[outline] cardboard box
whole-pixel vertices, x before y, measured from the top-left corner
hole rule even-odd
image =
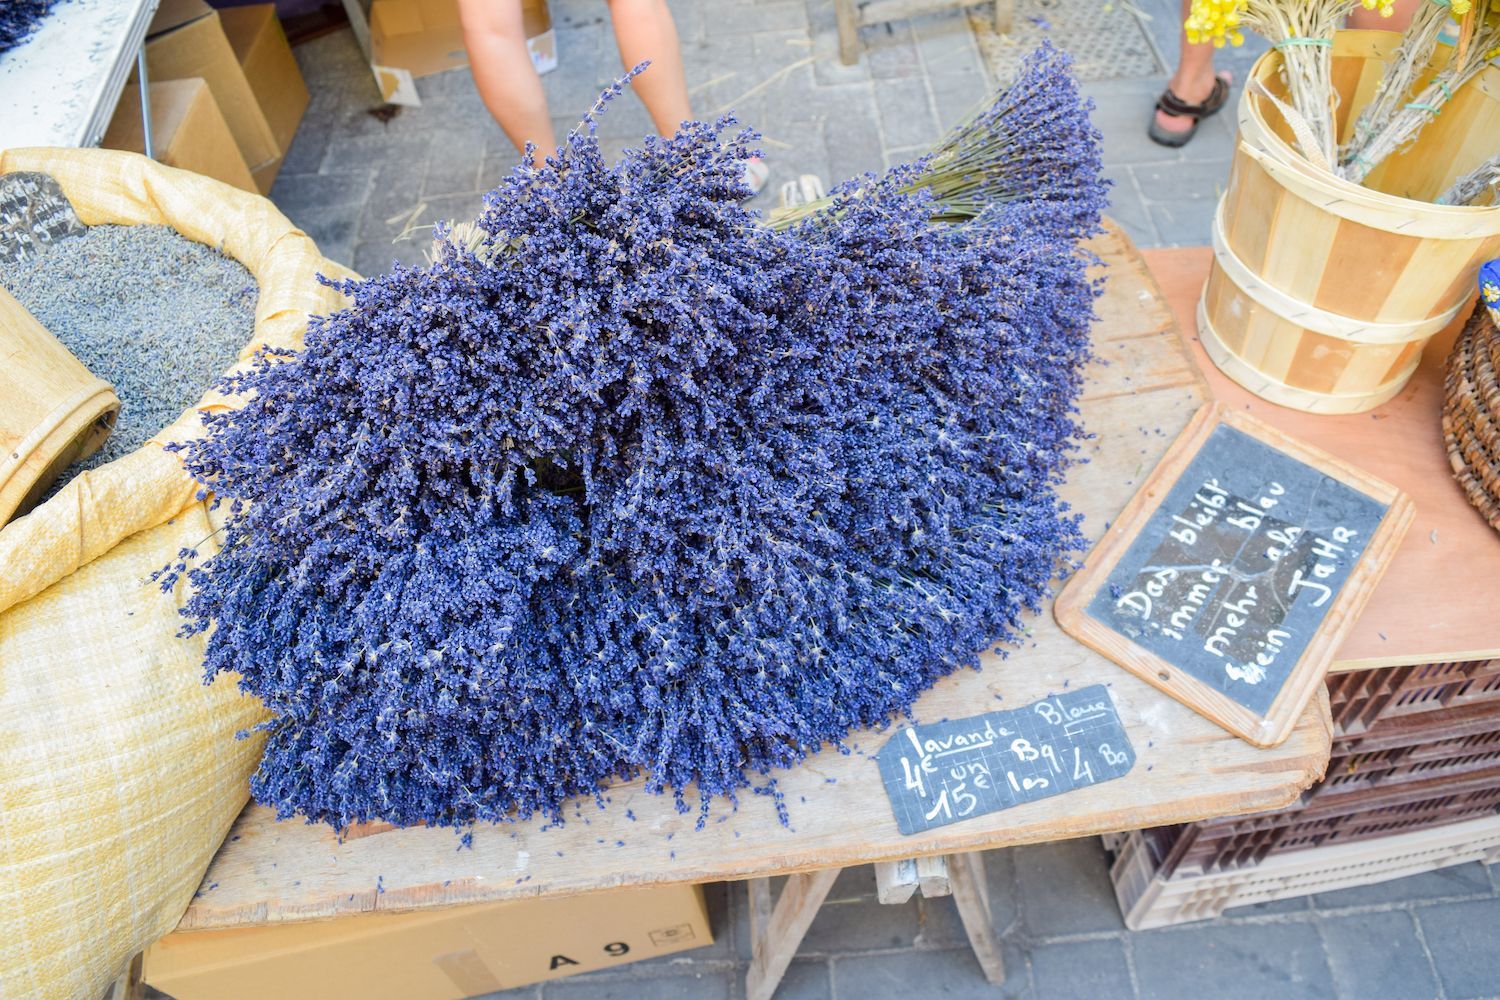
[[[413,80],[469,64],[456,0],[375,0],[369,11],[372,69],[383,98],[390,103],[420,105]],[[541,74],[557,67],[556,39],[546,0],[522,0],[523,25],[533,65]]]
[[[253,171],[267,167],[283,153],[225,34],[219,15],[200,0],[163,0],[148,32],[146,51],[150,82],[197,78],[205,80],[248,167]]]
[[[257,192],[257,187],[206,82],[200,78],[152,82],[149,88],[153,145],[156,159],[165,164],[205,175],[251,192]],[[138,86],[132,83],[124,88],[114,116],[101,143],[106,148],[138,152],[145,152],[144,135]]]
[[[220,10],[219,17],[226,37],[263,113],[279,151],[274,160],[251,171],[261,192],[268,193],[309,103],[310,95],[272,4],[268,3]]]
[[[546,0],[522,0],[523,27],[527,38],[527,46],[535,69],[540,73],[545,73],[557,68],[557,53],[555,33]]]
[[[700,886],[671,886],[393,914],[365,914],[322,921],[269,925],[241,930],[173,932],[145,952],[144,982],[179,1000],[257,1000],[319,996],[337,1000],[454,1000],[699,947],[713,941]]]

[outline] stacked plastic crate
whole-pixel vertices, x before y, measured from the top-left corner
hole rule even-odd
[[[1111,875],[1128,927],[1140,929],[1214,917],[1226,908],[1374,882],[1475,860],[1500,860],[1500,663],[1500,659],[1368,669],[1330,675],[1326,683],[1335,730],[1328,774],[1296,803],[1280,811],[1143,830],[1105,838],[1115,857]]]

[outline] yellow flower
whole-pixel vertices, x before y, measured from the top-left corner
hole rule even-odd
[[[1184,25],[1189,42],[1196,44],[1212,43],[1216,47],[1223,47],[1226,43],[1238,46],[1243,43],[1243,36],[1237,29],[1245,0],[1192,0],[1190,11]]]
[[[1490,303],[1500,302],[1500,287],[1493,283],[1485,282],[1482,289],[1485,302]]]
[[[1393,16],[1394,10],[1394,0],[1360,0],[1365,9],[1372,10],[1378,9],[1381,17],[1386,18]],[[1461,0],[1461,2],[1471,2],[1471,0]]]
[[[1472,8],[1472,0],[1452,0],[1451,7],[1452,14],[1456,17],[1461,17],[1469,13]]]

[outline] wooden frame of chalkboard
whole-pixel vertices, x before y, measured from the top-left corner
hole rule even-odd
[[[1064,631],[1254,746],[1274,746],[1287,738],[1401,542],[1416,512],[1413,502],[1398,489],[1255,418],[1215,403],[1200,409],[1056,599],[1053,614]],[[1279,463],[1261,491],[1257,463]]]

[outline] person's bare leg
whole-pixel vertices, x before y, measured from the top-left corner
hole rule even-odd
[[[529,140],[539,148],[539,158],[552,154],[557,145],[541,81],[533,66],[526,44],[520,0],[459,0],[462,29],[476,86],[486,106],[519,152]]]
[[[1188,41],[1185,29],[1179,26],[1180,41],[1178,66],[1168,85],[1172,92],[1188,104],[1199,104],[1211,95],[1216,77],[1213,65],[1213,44],[1193,44]],[[1193,119],[1182,116],[1170,116],[1159,110],[1155,114],[1157,125],[1168,132],[1185,132],[1193,126]],[[1181,16],[1184,21],[1190,12],[1191,0],[1182,0]]]
[[[659,134],[669,136],[674,134],[682,122],[692,118],[678,36],[673,18],[665,0],[609,0],[610,13],[622,61],[627,70],[644,61],[650,61],[650,68],[633,80],[632,87],[645,105]]]

